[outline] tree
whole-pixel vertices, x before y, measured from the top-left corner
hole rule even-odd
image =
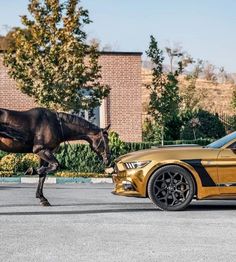
[[[158,143],[160,142],[162,138],[161,135],[161,127],[155,122],[154,122],[150,119],[146,118],[143,124],[142,131],[142,135],[144,143],[145,142],[150,142],[150,141]]]
[[[231,105],[232,103],[233,108],[236,109],[236,86],[235,86],[233,91]]]
[[[216,71],[216,67],[212,64],[207,61],[206,60],[203,71],[205,79],[208,81],[216,82],[217,78]]]
[[[184,56],[183,55],[183,54],[180,47],[173,48],[167,47],[165,49],[170,61],[170,71],[173,72],[173,66],[174,58],[178,57],[177,58]]]
[[[13,36],[15,44],[7,50],[4,59],[4,63],[8,67],[10,76],[15,79],[22,92],[34,98],[37,103],[49,108],[67,111],[79,112],[81,109],[86,110],[99,106],[102,99],[109,94],[109,86],[100,84],[101,74],[101,68],[98,63],[99,54],[96,45],[89,45],[86,43],[87,37],[83,27],[91,22],[89,18],[88,11],[79,5],[79,0],[69,0],[62,3],[58,0],[30,0],[28,9],[32,17],[32,20],[26,16],[20,17],[25,29],[17,29]]]
[[[148,112],[154,120],[161,127],[161,131],[162,143],[163,144],[165,132],[167,127],[167,123],[169,123],[178,116],[179,112],[180,97],[179,96],[178,80],[177,78],[183,69],[183,65],[181,60],[178,61],[178,67],[176,70],[168,72],[167,74],[164,73],[163,68],[163,62],[164,60],[163,51],[159,49],[158,44],[155,38],[152,35],[149,47],[149,48],[146,52],[147,55],[151,60],[154,66],[152,69],[152,83],[145,86],[150,90],[150,101],[149,105]]]
[[[165,50],[167,55],[169,59],[170,66],[170,70],[173,74],[174,68],[179,68],[179,62],[181,61],[183,68],[187,67],[188,65],[193,63],[194,62],[193,59],[187,52],[183,51],[181,46],[177,44],[175,44],[174,47],[170,47],[170,46],[165,47]]]
[[[13,28],[11,28],[6,35],[7,36],[0,36],[0,51],[4,51],[9,49],[10,47],[14,47],[14,36],[13,36],[16,30],[20,28],[15,27]]]
[[[199,111],[195,111],[193,115],[191,120],[185,125],[181,135],[183,140],[184,139],[188,139],[205,138],[213,138],[217,139],[225,135],[226,134],[225,129],[223,124],[220,120],[218,115],[209,112],[201,109],[197,110]]]
[[[197,90],[196,87],[197,81],[199,77],[199,76],[203,71],[203,61],[201,60],[197,60],[199,61],[196,61],[191,73],[190,73],[183,79],[186,80],[182,82],[182,86],[180,94],[181,98],[181,108],[182,114],[189,114],[189,112],[193,112],[197,110],[199,106],[200,101],[206,97],[204,90]]]

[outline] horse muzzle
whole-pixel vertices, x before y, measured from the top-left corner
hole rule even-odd
[[[108,167],[111,163],[111,159],[110,155],[104,155],[103,158],[103,163]]]
[[[111,162],[111,160],[106,158],[104,159],[103,160],[104,164],[107,166],[109,166]]]

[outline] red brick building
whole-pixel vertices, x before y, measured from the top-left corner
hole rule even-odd
[[[100,64],[102,67],[102,82],[109,85],[111,88],[110,96],[104,100],[99,110],[99,120],[98,124],[102,127],[106,126],[107,124],[111,124],[111,129],[119,134],[123,141],[136,142],[140,142],[142,139],[142,108],[141,87],[142,83],[141,76],[141,53],[131,52],[102,52],[100,58]],[[15,81],[9,78],[6,67],[3,66],[2,61],[2,57],[0,54],[0,107],[5,108],[19,110],[25,110],[37,106],[32,99],[20,92],[17,88]]]

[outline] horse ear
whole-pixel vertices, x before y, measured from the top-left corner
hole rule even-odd
[[[103,129],[103,131],[108,131],[111,125],[110,123],[106,128]]]

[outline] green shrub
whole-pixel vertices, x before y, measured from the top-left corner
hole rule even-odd
[[[225,122],[227,129],[228,132],[231,132],[236,130],[236,115],[231,116],[227,117],[226,116]]]
[[[186,144],[194,144],[202,146],[205,146],[213,142],[214,140],[215,142],[215,139],[207,138],[202,139],[200,138],[201,139],[191,140],[181,140],[169,141],[165,141],[165,145],[171,145]]]
[[[73,171],[80,172],[99,173],[104,171],[104,167],[103,163],[97,156],[90,148],[88,145],[82,144],[74,144],[70,145],[66,144],[68,145],[62,145],[59,150],[56,156],[60,164],[61,169],[71,170]]]
[[[180,134],[181,128],[183,124],[183,123],[182,119],[178,116],[177,115],[173,115],[171,119],[166,123],[164,137],[165,140],[175,140],[180,139]]]
[[[194,139],[194,132],[197,139],[200,138],[213,138],[217,139],[224,136],[226,134],[224,126],[220,120],[217,114],[213,114],[207,111],[203,110],[199,110],[199,111],[195,113],[190,121],[186,124],[182,130],[181,135],[181,139]],[[191,120],[192,120],[196,119],[200,122],[199,123],[196,127],[193,127],[192,124]]]
[[[5,156],[8,154],[8,153],[4,151],[0,151],[0,160]]]
[[[0,177],[11,177],[15,174],[14,173],[13,171],[4,171],[0,170]]]
[[[1,171],[0,175],[5,176],[8,174],[12,175],[17,173],[26,171],[29,167],[33,167],[35,168],[39,166],[39,158],[37,155],[33,154],[11,154],[13,153],[7,154],[2,154],[2,151],[0,151],[0,155],[4,155],[3,156],[0,160],[0,171]]]
[[[23,172],[27,170],[30,167],[36,168],[39,167],[40,158],[36,154],[30,153],[28,154],[23,155],[23,156],[18,163],[16,169],[17,167],[17,171],[23,171]]]
[[[80,173],[72,171],[68,171],[64,170],[66,171],[60,171],[55,173],[55,176],[60,177],[82,177],[87,178],[91,177],[100,178],[109,177],[103,173],[104,174],[92,173]]]
[[[0,170],[3,171],[13,171],[17,170],[17,165],[18,165],[20,160],[18,156],[15,154],[11,154],[13,153],[6,155],[5,156],[1,158],[0,163]]]
[[[148,119],[146,119],[143,125],[142,130],[142,134],[143,140],[144,142],[148,142],[152,141],[153,142],[160,143],[161,141],[161,127],[156,123]]]

